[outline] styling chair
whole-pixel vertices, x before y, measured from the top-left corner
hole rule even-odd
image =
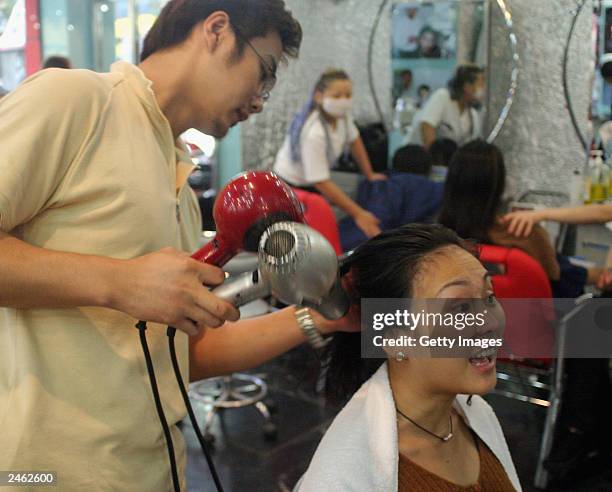
[[[545,272],[539,263],[521,250],[484,244],[480,249],[480,260],[491,274],[494,291],[503,307],[505,302],[506,326],[504,345],[509,347],[509,352],[500,356],[498,367],[498,387],[493,393],[547,408],[534,479],[536,488],[545,489],[549,480],[549,475],[543,464],[550,452],[562,402],[564,383],[564,369],[568,330],[573,321],[594,305],[590,301],[591,295],[585,295],[575,300],[562,316],[558,317],[553,304],[551,287]],[[519,305],[510,299],[534,299],[533,303],[526,301]],[[525,353],[538,354],[533,357],[516,357],[514,353]]]

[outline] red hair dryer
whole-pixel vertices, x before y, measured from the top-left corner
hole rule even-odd
[[[222,266],[241,250],[257,252],[260,239],[265,230],[272,224],[282,221],[304,222],[302,207],[292,190],[275,173],[260,171],[248,171],[236,177],[225,186],[216,200],[213,211],[217,232],[213,240],[192,255],[192,258],[202,262],[218,266]]]

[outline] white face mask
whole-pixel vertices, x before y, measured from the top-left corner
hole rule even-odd
[[[478,88],[474,94],[474,98],[478,101],[482,102],[483,101],[485,96],[485,92],[484,88]]]
[[[352,109],[353,103],[352,98],[338,98],[324,97],[322,105],[323,110],[331,116],[338,118],[342,118],[348,115]]]

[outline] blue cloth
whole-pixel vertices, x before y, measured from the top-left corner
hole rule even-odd
[[[357,197],[357,202],[360,206],[374,214],[380,221],[380,229],[385,230],[392,229],[412,222],[430,222],[441,207],[444,183],[435,183],[424,177],[408,173],[398,172],[391,172],[387,181],[369,181],[364,179],[359,185]],[[368,239],[357,226],[352,218],[346,217],[338,223],[342,246],[345,252],[351,250]]]

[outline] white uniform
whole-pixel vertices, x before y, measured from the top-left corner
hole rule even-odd
[[[452,99],[448,89],[443,88],[438,90],[431,96],[422,110],[415,117],[410,135],[407,143],[412,144],[423,145],[421,123],[426,122],[436,129],[437,138],[448,138],[454,141],[460,146],[470,141],[482,137],[481,123],[478,112],[473,108],[466,108],[461,114],[458,102]]]
[[[277,155],[273,170],[283,179],[295,186],[309,186],[330,179],[330,164],[328,160],[326,132],[317,109],[307,118],[301,133],[300,142],[301,162],[294,162],[291,155],[290,135],[285,138],[283,145]],[[325,123],[330,137],[332,156],[335,162],[342,155],[347,143],[352,144],[359,136],[359,131],[351,118],[342,118],[337,120],[336,129]]]

